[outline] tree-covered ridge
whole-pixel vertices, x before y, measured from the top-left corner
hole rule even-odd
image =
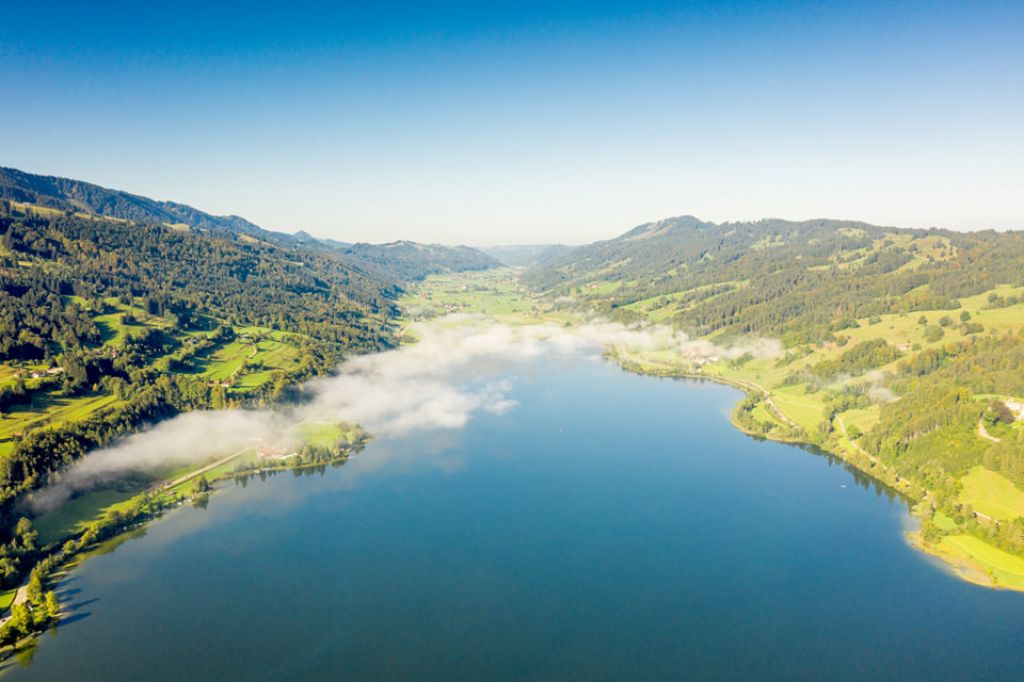
[[[497,259],[507,265],[515,267],[530,267],[550,262],[570,252],[575,247],[559,244],[538,244],[534,245],[498,245],[480,248],[483,252]]]
[[[499,266],[500,262],[478,250],[464,246],[452,247],[436,244],[420,244],[404,241],[387,244],[350,244],[330,239],[320,239],[304,231],[290,233],[268,230],[238,216],[217,216],[181,203],[157,200],[68,178],[37,175],[11,168],[0,168],[0,199],[43,207],[73,214],[111,218],[137,223],[162,225],[223,236],[241,235],[259,241],[293,248],[304,247],[311,250],[340,251],[348,256],[347,260],[384,281],[411,281],[432,274],[483,269]]]
[[[184,224],[201,229],[218,229],[258,237],[277,235],[287,237],[278,233],[272,233],[238,216],[216,216],[183,204],[167,201],[161,201],[72,179],[31,174],[12,168],[0,168],[0,199],[27,203],[65,211],[80,212],[138,222],[155,222],[173,224]]]
[[[886,228],[848,221],[819,220],[802,222],[767,220],[751,223],[708,223],[688,216],[640,226],[615,239],[578,248],[554,261],[528,270],[524,280],[533,288],[559,295],[570,295],[601,311],[630,319],[656,311],[655,318],[696,334],[769,334],[796,342],[827,339],[855,319],[888,313],[957,308],[957,298],[979,293],[1002,283],[1021,283],[1020,263],[1024,260],[1024,236],[1016,233],[959,233],[950,231]]]
[[[0,208],[0,239],[4,249],[0,314],[0,357],[42,358],[97,341],[97,332],[77,303],[68,304],[60,297],[72,295],[93,302],[105,297],[144,298],[149,313],[174,315],[177,327],[189,328],[204,314],[229,324],[256,325],[293,331],[344,346],[375,347],[381,342],[382,319],[393,311],[398,284],[368,274],[344,255],[263,243],[225,235],[218,237],[174,230],[161,225],[98,221],[63,215],[49,216]]]
[[[17,206],[0,200],[0,510],[7,510],[17,494],[45,483],[49,475],[88,451],[148,422],[186,410],[222,407],[272,399],[298,380],[330,371],[344,355],[384,348],[394,343],[389,321],[396,311],[397,279],[366,271],[354,257],[338,252],[274,244],[225,232],[182,231],[161,224],[108,220]]]
[[[408,241],[397,241],[381,244],[358,243],[342,248],[342,252],[356,259],[367,269],[377,273],[384,278],[396,278],[402,281],[420,280],[430,275],[484,270],[501,266],[501,262],[477,249],[465,246],[448,246],[436,244],[425,244]]]

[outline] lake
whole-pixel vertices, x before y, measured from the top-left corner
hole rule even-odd
[[[1024,624],[1024,595],[988,590],[963,582],[906,544],[902,534],[910,522],[905,502],[826,457],[801,448],[751,439],[731,427],[727,413],[742,394],[726,386],[632,375],[585,354],[531,357],[486,373],[511,379],[506,397],[518,404],[501,415],[480,411],[462,428],[435,429],[379,439],[343,466],[312,475],[285,474],[222,487],[205,509],[181,507],[107,553],[89,559],[57,588],[73,615],[41,640],[31,660],[11,661],[4,680],[237,680],[442,679],[446,680],[797,679],[1020,679]]]

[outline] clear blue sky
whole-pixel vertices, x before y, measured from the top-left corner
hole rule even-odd
[[[603,2],[359,3],[350,7],[295,1],[220,9],[190,0],[172,3],[6,3],[0,29],[0,165],[72,177],[222,213],[238,213],[266,227],[352,240],[383,241],[400,238],[467,243],[581,242],[611,237],[643,221],[687,213],[714,220],[833,217],[911,226],[1024,228],[1024,2],[607,3]]]

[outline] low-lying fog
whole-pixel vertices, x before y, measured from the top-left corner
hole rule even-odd
[[[91,453],[54,478],[54,483],[29,498],[34,512],[58,507],[75,492],[89,489],[132,473],[152,474],[268,443],[294,446],[297,426],[310,420],[356,422],[379,439],[423,430],[460,429],[479,411],[501,414],[516,407],[507,396],[512,385],[500,370],[511,362],[544,354],[599,353],[603,348],[616,347],[636,351],[667,350],[728,358],[750,353],[759,356],[779,354],[781,346],[776,340],[752,339],[723,348],[704,341],[692,341],[684,334],[663,326],[628,327],[618,323],[598,322],[569,327],[551,325],[511,326],[480,318],[451,316],[411,329],[419,341],[392,351],[350,358],[341,365],[336,375],[311,381],[305,388],[312,400],[286,408],[206,411],[181,414]]]

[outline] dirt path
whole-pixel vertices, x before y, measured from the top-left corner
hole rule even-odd
[[[213,462],[201,468],[184,475],[172,481],[161,484],[161,488],[172,488],[177,486],[231,461],[253,448],[248,447]]]
[[[17,592],[10,606],[12,607],[18,604],[24,603],[28,601],[27,588],[27,582],[18,588]],[[0,619],[0,628],[11,618],[10,613],[8,615]]]
[[[985,439],[995,443],[1001,442],[1001,439],[990,435],[987,431],[983,423],[983,419],[979,418],[978,425],[978,435]]]
[[[257,448],[262,441],[242,449],[213,462],[197,470],[191,472],[171,481],[160,484],[160,488],[172,488],[177,486],[201,475],[209,471],[217,468],[239,457],[245,453]],[[310,421],[311,417],[307,417],[298,423],[293,427],[296,431],[303,425]]]
[[[849,437],[845,423],[841,415],[836,414],[835,418],[837,423],[843,436],[856,451],[870,458],[871,461],[877,463],[877,458],[873,455],[862,448],[859,444]]]
[[[782,411],[775,403],[769,394],[765,392],[765,405],[772,413],[787,425],[792,428],[801,428],[798,424],[786,416]]]

